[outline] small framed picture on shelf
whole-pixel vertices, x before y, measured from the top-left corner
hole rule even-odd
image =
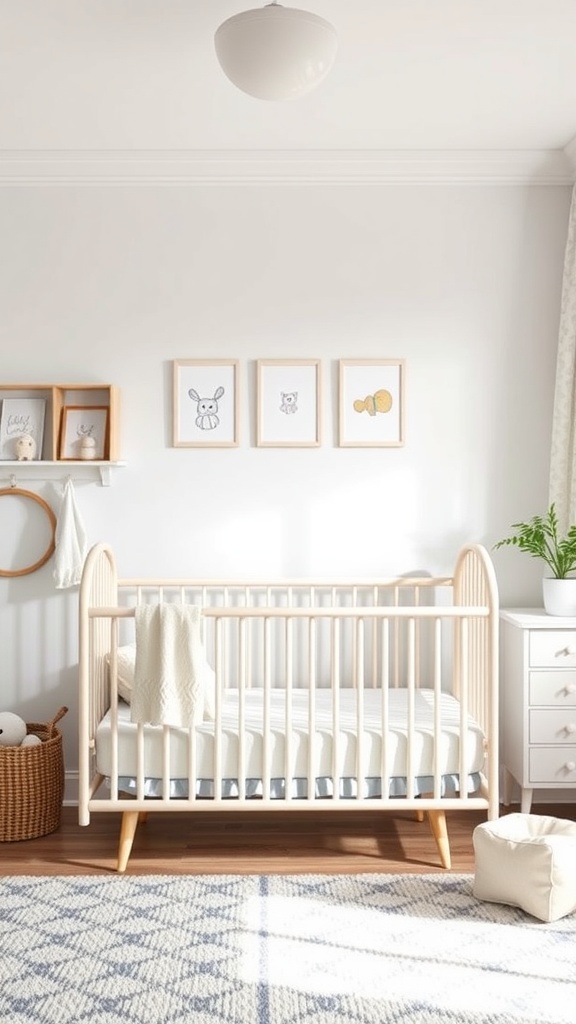
[[[60,460],[73,460],[88,459],[103,460],[107,458],[108,449],[109,411],[108,406],[65,406],[62,411],[62,417],[59,454]]]
[[[42,456],[46,400],[42,398],[6,398],[2,400],[2,406],[0,418],[0,459],[25,461],[40,460]]]
[[[233,447],[239,444],[239,403],[238,360],[215,359],[175,360],[173,366],[173,447]]]
[[[399,447],[404,445],[404,384],[405,372],[404,361],[400,359],[346,359],[339,362],[339,447]]]
[[[288,359],[284,360],[257,360],[257,445],[261,447],[318,447],[321,443],[321,364],[319,359]]]

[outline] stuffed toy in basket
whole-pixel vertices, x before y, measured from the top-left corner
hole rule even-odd
[[[12,713],[0,713],[0,842],[26,840],[49,834],[59,828],[64,791],[64,765],[62,735],[55,725],[69,710],[63,706],[48,723],[25,723]]]

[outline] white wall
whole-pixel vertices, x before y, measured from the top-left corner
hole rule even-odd
[[[303,575],[396,573],[416,569],[449,572],[461,542],[475,540],[490,546],[517,520],[545,509],[562,266],[570,198],[569,187],[420,184],[229,184],[184,186],[41,186],[3,189],[0,195],[0,379],[6,381],[101,381],[120,385],[122,396],[122,457],[128,464],[115,472],[112,488],[78,480],[75,493],[92,543],[103,538],[114,544],[121,574]],[[62,703],[72,710],[63,724],[68,768],[76,765],[77,591],[55,591],[51,563],[32,575],[0,581],[0,706],[33,721],[44,720]],[[237,449],[172,449],[171,363],[175,358],[239,358],[241,387],[241,443]],[[406,445],[398,449],[337,448],[337,359],[396,357],[406,359]],[[324,444],[318,449],[255,448],[255,359],[321,357],[324,371]],[[541,567],[508,550],[495,554],[503,605],[538,604]],[[57,507],[60,482],[27,482]]]

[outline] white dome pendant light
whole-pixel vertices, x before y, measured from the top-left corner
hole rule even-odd
[[[214,38],[216,54],[223,71],[233,84],[246,93],[257,98],[276,101],[300,97],[314,89],[330,71],[336,55],[338,41],[334,27],[321,17],[303,10],[282,6],[274,1],[261,9],[251,9],[231,17],[218,27]]]

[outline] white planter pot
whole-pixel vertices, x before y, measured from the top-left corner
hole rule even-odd
[[[545,610],[549,615],[556,616],[576,617],[576,578],[557,579],[553,578],[543,578],[543,601]]]

